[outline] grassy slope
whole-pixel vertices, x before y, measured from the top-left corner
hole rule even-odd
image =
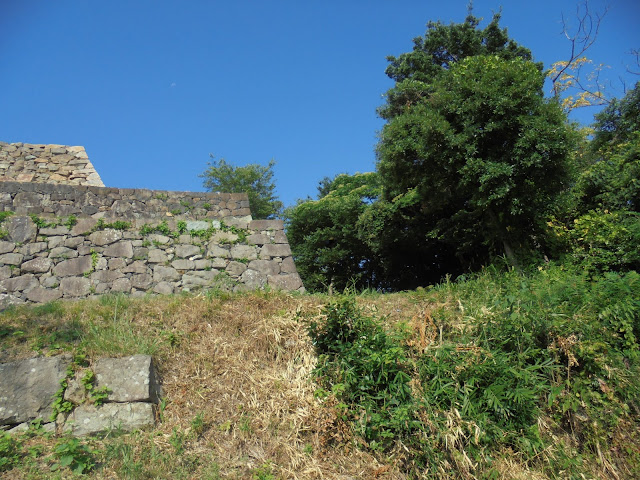
[[[376,455],[361,449],[329,399],[322,402],[313,396],[317,386],[310,377],[317,360],[307,334],[308,322],[322,318],[322,308],[329,300],[327,296],[293,295],[272,292],[230,295],[213,292],[208,294],[134,299],[108,296],[101,299],[17,308],[0,314],[0,362],[34,355],[34,350],[47,356],[70,349],[84,352],[89,359],[142,353],[154,355],[165,393],[160,422],[154,430],[125,435],[113,432],[104,438],[83,440],[88,447],[95,448],[97,465],[87,478],[184,478],[329,479],[374,478],[397,479],[408,478],[398,452]],[[488,277],[470,282],[471,287],[452,285],[406,293],[359,296],[358,304],[390,326],[403,324],[409,346],[423,351],[448,340],[462,342],[471,324],[481,315],[491,318],[497,308],[490,303],[497,293]],[[53,451],[60,440],[38,434],[16,436],[19,444],[12,449],[4,445],[4,454],[14,452],[15,467],[0,473],[1,478],[68,478],[69,472],[49,472],[57,461]],[[564,478],[558,469],[545,469],[545,463],[502,447],[492,467],[503,478]],[[581,471],[587,478],[633,478],[632,468],[618,451],[606,452],[585,457]],[[450,478],[475,478],[464,461],[450,468]],[[544,433],[570,443],[579,442],[569,432],[543,426]],[[552,423],[543,416],[538,421]]]

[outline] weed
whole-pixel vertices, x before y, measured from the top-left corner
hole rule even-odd
[[[256,469],[252,473],[252,480],[276,480],[276,476],[273,473],[272,467],[270,463],[265,463]]]
[[[97,452],[86,445],[76,438],[66,438],[59,441],[56,446],[52,455],[58,460],[51,467],[51,471],[57,471],[65,467],[69,468],[76,474],[82,474],[91,471],[95,466],[95,456]]]
[[[206,428],[206,424],[204,420],[204,412],[200,412],[191,420],[191,431],[196,437],[200,437],[204,432]]]
[[[0,430],[0,472],[11,470],[11,469],[20,464],[22,456],[24,455],[22,442],[21,442],[8,433]]]

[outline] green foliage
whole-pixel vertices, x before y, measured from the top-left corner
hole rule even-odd
[[[95,388],[96,377],[92,370],[87,370],[85,374],[81,379],[81,382],[91,402],[92,403],[97,406],[104,404],[106,402],[111,391],[107,386],[104,386],[99,388]]]
[[[59,441],[56,445],[53,454],[58,461],[51,466],[51,471],[56,471],[66,467],[70,468],[76,474],[82,474],[90,472],[95,466],[95,456],[98,452],[86,445],[76,438],[66,438]]]
[[[492,21],[483,29],[479,28],[481,19],[469,14],[463,23],[446,25],[439,22],[428,22],[425,36],[415,38],[412,52],[402,54],[398,57],[390,56],[386,58],[390,63],[385,72],[396,83],[395,87],[387,92],[387,104],[379,110],[380,117],[388,120],[404,112],[406,107],[420,101],[429,95],[429,84],[458,61],[471,56],[496,55],[505,60],[522,59],[526,61],[532,61],[531,52],[508,37],[507,30],[499,27],[500,16],[499,12],[493,15]],[[540,72],[543,66],[536,63],[536,67]]]
[[[591,148],[595,151],[606,149],[613,145],[627,142],[639,132],[640,128],[640,82],[637,82],[633,89],[629,90],[621,100],[613,99],[611,103],[595,116],[595,133]]]
[[[111,223],[103,221],[105,220],[100,218],[95,226],[94,225],[93,231],[96,231],[108,229],[123,230],[127,230],[131,228],[131,222],[122,221],[118,220]]]
[[[483,265],[493,256],[505,253],[510,257],[512,249],[529,245],[531,237],[537,233],[547,206],[564,187],[567,179],[566,159],[573,143],[573,135],[559,106],[544,99],[542,89],[544,79],[537,66],[520,58],[506,60],[496,56],[476,56],[460,60],[438,76],[429,86],[429,95],[406,108],[385,125],[378,148],[378,167],[383,183],[385,200],[394,203],[403,202],[406,210],[412,211],[411,222],[428,226],[427,237],[453,246],[464,264]]]
[[[555,248],[561,252],[568,252],[568,259],[573,263],[592,273],[608,271],[623,271],[640,269],[640,251],[637,247],[640,243],[640,214],[623,210],[613,211],[592,210],[574,219],[567,225],[554,219],[548,223],[553,236],[551,241],[555,243]]]
[[[492,460],[507,449],[517,455],[541,459],[558,475],[580,472],[579,458],[600,455],[604,446],[620,439],[619,429],[626,423],[632,431],[640,424],[638,397],[640,390],[640,275],[632,272],[622,275],[611,273],[595,279],[566,267],[551,266],[524,277],[514,271],[502,275],[489,271],[456,284],[445,283],[432,290],[424,300],[433,304],[449,297],[460,305],[462,328],[447,330],[449,310],[432,310],[432,321],[445,327],[445,336],[438,342],[416,342],[402,325],[390,330],[377,318],[365,315],[352,298],[344,297],[326,306],[320,319],[310,323],[309,333],[319,358],[315,373],[321,388],[317,395],[334,400],[326,402],[340,421],[346,422],[368,448],[390,452],[402,445],[409,475],[420,472],[438,475],[451,464],[461,468],[460,458],[469,458],[465,471],[477,476],[492,476]],[[554,436],[539,427],[541,418],[550,418],[554,429],[573,431],[577,451],[571,452],[555,444]]]
[[[354,175],[338,175],[329,183],[323,180],[326,194],[318,200],[307,200],[287,209],[285,213],[288,239],[296,262],[297,269],[303,279],[306,289],[310,291],[321,291],[331,285],[341,292],[348,286],[359,288],[379,285],[381,281],[376,274],[377,268],[375,259],[370,248],[359,238],[356,226],[358,219],[372,202],[376,200],[380,193],[378,176],[374,172]]]
[[[19,465],[24,454],[22,442],[18,440],[8,433],[0,430],[0,472],[7,471]]]
[[[226,193],[247,193],[249,198],[251,213],[254,219],[263,219],[277,217],[281,212],[283,205],[275,194],[275,184],[273,180],[273,168],[276,162],[272,159],[266,167],[258,164],[251,164],[241,167],[237,167],[227,163],[224,159],[216,160],[211,156],[212,160],[206,170],[200,176],[204,179],[204,187],[210,191]]]

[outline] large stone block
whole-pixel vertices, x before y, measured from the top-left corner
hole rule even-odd
[[[135,402],[137,403],[105,404],[98,407],[84,405],[75,409],[66,422],[63,430],[75,436],[83,436],[101,433],[114,429],[129,431],[154,426],[155,422],[154,406],[149,403]]]
[[[90,282],[88,278],[80,277],[66,277],[61,280],[60,287],[64,295],[70,297],[83,297],[89,295],[91,290],[91,286]]]
[[[74,258],[60,262],[54,267],[53,271],[54,275],[64,277],[81,275],[92,270],[92,257],[88,255],[85,256]]]
[[[0,281],[0,291],[5,292],[12,292],[25,291],[39,286],[39,282],[33,274],[27,274],[19,276],[10,278]]]
[[[262,247],[261,252],[261,256],[278,257],[284,257],[291,256],[291,252],[289,244],[267,244]]]
[[[48,358],[33,358],[22,361],[0,364],[0,424],[5,425],[17,424],[38,418],[47,421],[52,414],[52,404],[54,395],[60,387],[60,381],[65,377],[67,367],[70,363],[70,359],[63,357],[50,357]]]
[[[105,230],[97,231],[90,234],[88,239],[94,244],[100,246],[108,245],[114,243],[122,238],[122,232],[118,230],[112,229],[107,229]]]
[[[147,355],[135,355],[130,357],[118,358],[105,358],[97,360],[93,366],[93,370],[96,376],[96,388],[106,387],[110,390],[108,402],[158,402],[161,393],[151,357]]]
[[[45,303],[53,301],[58,299],[62,296],[62,292],[57,289],[52,289],[37,287],[28,291],[26,294],[27,299],[32,302],[41,303]]]
[[[153,278],[154,282],[176,281],[180,280],[181,276],[173,267],[167,267],[159,265],[154,266]]]
[[[49,258],[39,257],[32,260],[22,263],[21,268],[22,272],[33,273],[43,273],[48,272],[51,268],[52,262]]]
[[[105,248],[104,253],[105,256],[110,257],[129,258],[133,258],[133,246],[131,241],[127,240],[125,241],[121,241],[117,243],[112,244]]]
[[[269,276],[268,279],[268,285],[276,289],[288,291],[298,290],[303,286],[302,282],[298,274],[289,274],[285,275]]]

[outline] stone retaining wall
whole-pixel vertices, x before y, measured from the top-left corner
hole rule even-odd
[[[85,185],[104,186],[103,182],[91,163],[83,146],[72,146],[14,143],[0,142],[0,181],[34,182],[56,184]]]
[[[144,218],[148,219],[174,217],[193,219],[245,217],[250,215],[249,201],[246,193],[229,194],[225,193],[162,191],[142,189],[126,189],[90,186],[78,186],[4,181],[0,185],[0,211],[11,211],[21,214],[51,214],[59,216],[69,216],[118,219]]]
[[[56,357],[37,357],[20,361],[0,364],[0,429],[8,429],[12,432],[28,430],[30,421],[40,420],[45,431],[65,432],[77,436],[89,435],[114,429],[131,430],[155,425],[155,407],[162,393],[153,365],[152,358],[144,354],[121,358],[104,358],[96,360],[92,366],[73,365],[70,356]],[[54,401],[57,395],[61,407],[58,414],[54,416]]]
[[[278,220],[253,220],[249,217],[230,219],[229,226],[219,221],[181,221],[173,218],[160,222],[156,219],[136,219],[127,225],[106,224],[100,219],[86,218],[60,225],[44,224],[51,221],[64,223],[64,219],[10,215],[0,225],[0,277],[0,305],[51,301],[61,298],[82,298],[108,293],[125,293],[140,297],[148,293],[169,294],[184,290],[218,287],[236,291],[268,287],[290,291],[304,289],[297,273],[283,229],[283,222]]]

